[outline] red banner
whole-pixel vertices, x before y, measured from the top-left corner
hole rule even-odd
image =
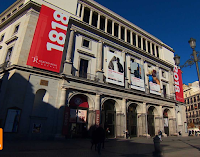
[[[33,39],[29,55],[27,62],[27,65],[59,73],[62,56],[64,47],[67,30],[69,17],[58,11],[52,9],[46,6],[42,5],[34,36]]]
[[[174,69],[174,78],[175,86],[176,100],[180,102],[184,102],[183,92],[182,77],[181,70],[177,68],[179,67],[175,66]]]
[[[96,115],[95,122],[98,127],[100,123],[100,110],[96,110]]]

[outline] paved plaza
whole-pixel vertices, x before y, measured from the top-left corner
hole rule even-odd
[[[95,156],[116,157],[132,157],[130,156],[139,157],[149,157],[153,156],[172,157],[200,157],[200,137],[165,137],[161,143],[162,153],[158,154],[154,152],[154,145],[152,137],[148,139],[146,138],[134,138],[126,140],[127,139],[108,139],[105,143],[105,149],[102,150],[100,155],[93,149],[92,151],[90,148],[91,144],[89,139],[71,139],[59,140],[37,141],[4,141],[4,147],[3,151],[0,151],[0,157],[91,157]]]

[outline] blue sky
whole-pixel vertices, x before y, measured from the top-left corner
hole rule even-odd
[[[195,0],[191,1],[185,0],[151,0],[153,1],[145,0],[94,0],[111,10],[130,21],[139,27],[143,29],[158,38],[171,47],[175,50],[175,54],[179,55],[181,58],[181,65],[185,63],[185,61],[189,59],[192,52],[192,50],[188,44],[188,40],[192,37],[196,39],[197,44],[196,51],[200,51],[200,0]],[[198,80],[195,64],[191,68],[189,67],[182,69],[183,73],[182,75],[183,79],[183,83],[187,84]],[[0,13],[12,4],[16,0],[6,0],[0,7]]]

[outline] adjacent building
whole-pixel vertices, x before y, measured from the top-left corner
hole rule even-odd
[[[184,96],[186,107],[186,111],[187,123],[189,127],[194,127],[199,128],[200,126],[200,96],[199,81],[194,81],[196,82],[190,83],[187,85],[184,84],[183,86],[184,92]]]
[[[178,85],[178,74],[174,74],[174,68],[178,71],[173,59],[174,55],[174,50],[157,38],[112,11],[92,0],[18,0],[0,14],[0,89],[0,125],[4,130],[5,138],[51,138],[69,136],[88,136],[95,125],[102,124],[104,128],[110,128],[110,137],[124,137],[125,130],[128,130],[131,136],[155,136],[160,129],[165,136],[172,136],[181,131],[183,136],[187,132],[185,110],[184,104],[176,100],[175,93],[180,92]]]

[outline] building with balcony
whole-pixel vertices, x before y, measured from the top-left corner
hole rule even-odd
[[[194,81],[196,82],[190,83],[187,85],[184,84],[183,86],[184,92],[184,98],[186,106],[186,113],[187,123],[189,127],[193,126],[197,128],[199,128],[200,126],[200,94],[199,83],[198,81]]]
[[[5,138],[19,138],[23,137],[32,138],[50,138],[67,136],[89,136],[93,126],[101,123],[103,127],[110,129],[109,137],[124,137],[124,131],[128,130],[131,136],[155,136],[160,129],[164,134],[169,136],[176,135],[180,130],[184,136],[186,131],[185,128],[186,120],[184,104],[175,100],[175,93],[173,71],[174,65],[174,50],[157,38],[120,16],[103,6],[92,0],[61,0],[57,1],[51,0],[18,0],[0,14],[0,62],[1,66],[0,73],[0,125],[4,130]],[[48,30],[48,34],[44,33]]]

